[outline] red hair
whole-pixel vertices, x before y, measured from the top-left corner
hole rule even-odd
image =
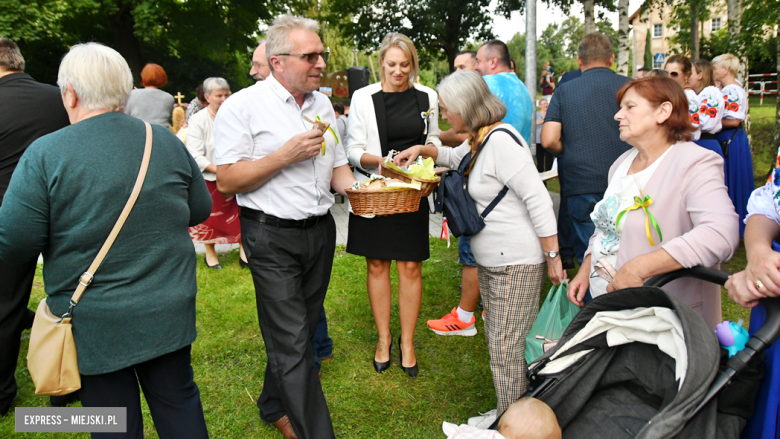
[[[647,100],[656,107],[666,102],[672,103],[672,111],[668,119],[661,126],[667,131],[667,139],[672,142],[683,141],[690,141],[696,128],[692,125],[689,113],[688,100],[681,86],[671,78],[655,76],[634,80],[623,85],[617,94],[617,104],[620,105],[627,91],[632,88],[643,98]]]
[[[141,73],[141,85],[145,87],[149,86],[158,87],[162,87],[167,84],[168,80],[167,75],[163,68],[159,65],[152,63],[148,63],[143,69]]]

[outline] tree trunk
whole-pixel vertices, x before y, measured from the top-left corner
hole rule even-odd
[[[627,76],[629,75],[629,60],[630,56],[629,33],[629,25],[628,16],[629,0],[619,0],[618,7],[619,20],[618,41],[617,73]]]
[[[699,59],[699,28],[698,11],[696,7],[692,5],[691,16],[691,56],[691,60],[695,60]]]
[[[459,50],[458,47],[456,47],[451,45],[447,47],[446,46],[445,51],[448,61],[450,74],[451,73],[455,71],[454,62],[455,59]]]
[[[584,29],[585,35],[592,33],[596,31],[595,16],[594,10],[595,4],[595,0],[583,0],[584,18]]]
[[[740,29],[740,7],[739,0],[728,0],[727,3],[728,23],[729,41],[732,52],[734,51],[733,47],[736,47]]]
[[[533,103],[532,121],[536,122],[536,105],[537,73],[537,58],[536,23],[537,19],[536,8],[536,0],[526,0],[526,36],[525,59],[525,84]],[[541,147],[540,143],[540,139],[536,139],[536,129],[531,129],[531,142],[536,144],[537,149]]]
[[[135,84],[140,84],[140,75],[145,63],[142,57],[140,43],[134,32],[134,28],[135,24],[131,6],[123,4],[116,13],[106,16],[111,25],[114,47],[126,60],[132,72]]]

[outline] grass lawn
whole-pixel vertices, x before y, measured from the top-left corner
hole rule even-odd
[[[456,239],[449,249],[444,242],[431,238],[431,259],[423,263],[424,289],[416,340],[420,374],[417,379],[408,378],[398,366],[398,346],[393,347],[393,367],[381,374],[375,374],[371,362],[376,344],[376,333],[365,289],[365,264],[364,259],[347,254],[341,246],[337,249],[331,282],[326,302],[331,336],[334,340],[334,361],[323,364],[323,387],[338,438],[442,438],[441,421],[463,423],[470,417],[495,407],[496,402],[481,318],[477,318],[478,335],[472,338],[435,336],[424,324],[427,319],[440,317],[457,304],[460,266],[457,262]],[[201,394],[211,438],[280,438],[276,429],[261,422],[254,402],[261,392],[265,360],[264,348],[257,321],[253,285],[248,271],[239,269],[237,251],[221,257],[222,271],[208,270],[201,260],[198,264],[198,338],[193,347],[193,366]],[[751,109],[757,181],[761,185],[774,159],[775,147],[771,146],[771,132],[774,122],[774,108],[768,104],[760,108],[756,102]],[[24,362],[29,334],[26,330],[16,374],[19,385],[16,406],[48,406],[48,399],[36,396]],[[88,438],[88,434],[15,434],[13,414],[0,419],[0,438]],[[723,292],[724,319],[748,321],[749,312],[733,304]],[[35,279],[30,308],[34,310],[44,295],[40,266]],[[723,269],[733,272],[745,268],[745,254],[743,247]],[[148,409],[144,407],[146,438],[157,438]],[[396,338],[401,332],[395,307],[391,327]],[[541,296],[551,288],[548,280]],[[394,290],[397,286],[397,276],[393,276]]]

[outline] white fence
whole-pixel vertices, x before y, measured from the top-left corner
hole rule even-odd
[[[778,93],[777,86],[777,73],[766,73],[764,74],[752,74],[748,75],[748,93],[752,95],[760,95],[760,105],[763,105],[764,95],[775,95]],[[767,84],[774,84],[774,90],[767,89]],[[758,85],[759,89],[753,89],[750,85]],[[773,76],[776,80],[770,80]],[[753,78],[759,78],[754,80],[750,80]]]

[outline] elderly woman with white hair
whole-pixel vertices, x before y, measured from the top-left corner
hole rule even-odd
[[[27,260],[43,254],[46,301],[53,314],[60,316],[70,311],[81,379],[80,397],[84,407],[127,407],[127,432],[115,437],[141,439],[144,433],[139,384],[141,386],[160,438],[208,438],[200,397],[191,366],[191,346],[196,337],[196,257],[186,229],[208,218],[212,203],[198,165],[178,139],[166,127],[151,125],[121,112],[132,91],[132,76],[127,63],[117,51],[96,43],[74,45],[61,62],[57,81],[72,125],[35,141],[26,151],[14,173],[0,211],[0,260]],[[70,301],[84,271],[89,267],[120,216],[137,179],[149,136],[152,140],[151,156],[142,189],[125,223],[80,301],[74,307]]]
[[[203,223],[190,228],[190,234],[194,242],[204,244],[206,252],[204,259],[206,266],[213,269],[222,269],[215,250],[215,244],[232,244],[239,243],[240,249],[240,266],[247,267],[246,260],[241,243],[241,238],[239,210],[235,195],[224,196],[217,189],[216,179],[214,121],[221,105],[231,94],[229,84],[225,79],[218,77],[209,77],[203,83],[205,100],[209,103],[205,111],[200,111],[192,116],[189,122],[186,146],[198,164],[212,198],[212,211],[210,217]]]
[[[505,187],[509,190],[485,219],[485,228],[471,238],[471,246],[478,268],[480,289],[483,299],[485,314],[485,329],[498,404],[497,412],[502,413],[526,391],[525,340],[538,313],[540,292],[546,271],[552,282],[558,285],[565,276],[558,251],[557,228],[552,201],[536,169],[529,147],[515,128],[501,121],[507,112],[505,106],[490,90],[480,75],[472,71],[460,71],[447,76],[437,88],[442,117],[450,123],[455,133],[469,133],[468,142],[458,147],[415,146],[404,151],[394,159],[399,166],[420,155],[434,158],[437,164],[453,168],[463,167],[468,180],[468,190],[478,212],[484,211]]]

